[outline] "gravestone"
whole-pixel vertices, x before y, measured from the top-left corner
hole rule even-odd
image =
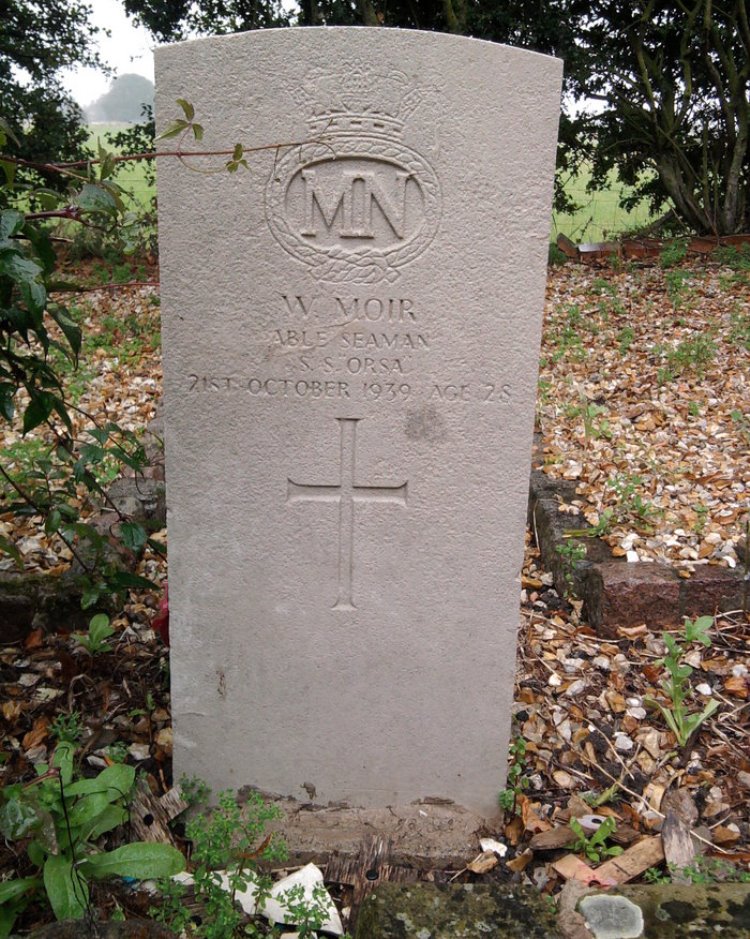
[[[260,31],[175,45],[157,50],[158,121],[162,129],[181,114],[175,99],[188,99],[206,135],[162,142],[163,150],[232,151],[235,143],[266,148],[244,154],[249,169],[222,170],[229,155],[158,160],[165,392],[175,772],[196,774],[217,789],[247,785],[309,801],[386,807],[434,795],[491,815],[504,780],[512,697],[529,468],[562,63],[540,55],[461,37],[391,29],[309,28]]]

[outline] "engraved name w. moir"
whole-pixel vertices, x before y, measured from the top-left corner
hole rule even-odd
[[[281,295],[282,310],[296,319],[306,320],[311,319],[323,320],[328,323],[341,323],[345,324],[359,321],[370,323],[393,323],[406,324],[417,323],[420,316],[415,308],[415,300],[400,297],[388,298],[369,296],[348,296],[308,295],[287,293]]]

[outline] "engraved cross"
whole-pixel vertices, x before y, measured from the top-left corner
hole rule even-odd
[[[287,503],[305,501],[334,502],[339,504],[339,573],[338,596],[333,610],[356,610],[353,600],[353,568],[354,508],[355,502],[384,502],[405,506],[407,502],[407,482],[397,485],[375,486],[364,486],[355,484],[356,468],[356,426],[360,419],[337,418],[340,428],[340,482],[336,485],[299,484],[288,477]]]

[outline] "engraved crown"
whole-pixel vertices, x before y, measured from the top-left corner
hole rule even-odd
[[[313,134],[366,134],[393,138],[401,135],[406,117],[418,106],[422,98],[421,92],[413,87],[405,74],[397,71],[386,74],[375,71],[359,63],[346,62],[334,70],[319,68],[309,71],[303,83],[291,92],[296,103],[308,109],[311,115],[306,121]]]

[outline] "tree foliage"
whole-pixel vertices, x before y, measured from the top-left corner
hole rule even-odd
[[[46,0],[42,3],[34,3],[29,0],[4,0],[0,21],[0,96],[2,115],[18,142],[17,156],[29,161],[45,164],[52,154],[57,160],[72,160],[80,156],[88,135],[81,125],[81,112],[59,81],[59,69],[76,64],[92,66],[100,65],[94,45],[97,29],[90,22],[91,7],[79,0]],[[53,186],[60,179],[57,174],[46,174],[45,181]]]
[[[587,138],[596,141],[593,156],[596,179],[602,181],[614,166],[625,183],[636,186],[636,196],[649,196],[657,207],[669,197],[679,217],[691,228],[704,233],[727,234],[746,229],[750,223],[748,200],[750,107],[750,32],[746,0],[689,0],[648,0],[624,5],[613,0],[589,0],[571,5],[581,55],[578,67],[570,72],[569,87],[577,100],[598,100],[602,109],[587,120]]]
[[[86,117],[89,121],[137,123],[141,120],[144,107],[153,109],[154,85],[149,79],[137,74],[129,73],[118,76],[113,80],[108,91],[91,104],[86,110]]]
[[[568,169],[585,160],[594,164],[594,184],[605,185],[613,168],[634,191],[631,201],[648,197],[656,209],[670,201],[683,223],[699,232],[728,234],[750,226],[747,189],[750,172],[748,137],[750,78],[750,35],[746,0],[639,0],[625,5],[618,0],[510,0],[501,4],[485,0],[299,0],[295,11],[273,0],[159,0],[124,0],[125,6],[161,40],[286,25],[359,25],[412,28],[460,33],[560,56],[566,62],[565,93],[566,107],[561,124],[559,168]]]

